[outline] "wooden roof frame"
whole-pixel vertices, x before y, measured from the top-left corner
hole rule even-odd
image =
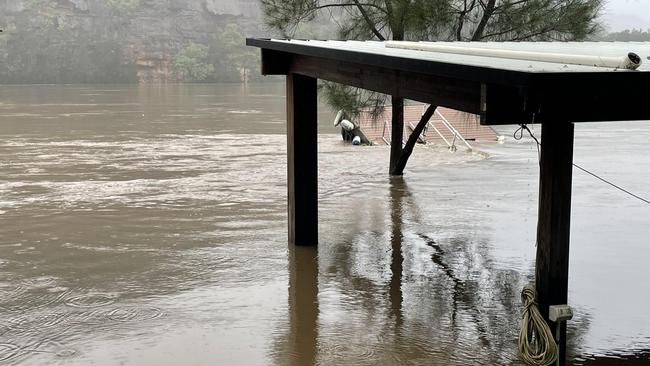
[[[408,58],[318,47],[302,44],[248,38],[247,45],[261,48],[262,60],[262,74],[267,75],[286,75],[294,73],[366,89],[395,96],[438,105],[480,115],[482,124],[491,125],[541,123],[563,121],[580,122],[650,120],[650,108],[646,105],[650,94],[650,71],[575,72],[520,71]]]

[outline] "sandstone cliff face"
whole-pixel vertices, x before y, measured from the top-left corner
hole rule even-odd
[[[119,41],[122,48],[124,61],[136,65],[138,78],[142,82],[163,82],[176,81],[176,76],[172,67],[174,55],[190,42],[207,44],[214,41],[227,24],[237,24],[243,33],[249,36],[258,36],[266,33],[262,24],[259,0],[0,0],[0,29],[6,29],[6,33],[35,32],[41,31],[46,27],[59,31],[73,32],[77,34],[91,34],[98,39],[105,37]]]

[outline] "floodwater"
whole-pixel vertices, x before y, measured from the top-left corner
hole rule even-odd
[[[490,157],[432,146],[417,149],[402,180],[387,177],[388,147],[346,147],[330,124],[331,114],[323,110],[319,140],[320,248],[287,248],[284,113],[283,84],[260,85],[140,86],[0,86],[0,365],[457,365],[519,365],[516,353],[521,288],[533,279],[537,206],[537,150],[530,140],[480,146]],[[650,242],[650,207],[576,170],[574,187],[569,300],[576,315],[569,325],[571,363],[578,365],[647,365],[650,361]],[[643,196],[650,197],[649,123],[583,124],[576,128],[576,162]]]

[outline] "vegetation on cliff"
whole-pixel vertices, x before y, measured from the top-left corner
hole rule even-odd
[[[204,81],[210,74],[214,72],[214,66],[208,62],[208,53],[209,49],[207,46],[193,43],[191,43],[175,57],[174,64],[174,68],[177,70],[184,80],[192,82],[200,81]]]
[[[91,83],[222,82],[239,82],[246,78],[259,78],[257,54],[245,47],[245,34],[252,36],[263,34],[263,27],[259,20],[258,0],[188,0],[176,2],[151,0],[5,0],[0,15],[0,56],[0,83]]]

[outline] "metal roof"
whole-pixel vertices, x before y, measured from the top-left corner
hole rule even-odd
[[[429,61],[439,62],[525,72],[610,72],[616,69],[609,68],[524,60],[455,54],[393,48],[386,47],[385,42],[373,41],[331,41],[309,40],[278,40],[270,41],[290,45],[300,45],[318,48],[325,50],[347,51]],[[650,71],[650,42],[418,42],[425,44],[442,44],[457,47],[465,47],[522,51],[557,53],[580,55],[617,56],[624,57],[628,52],[633,52],[641,56],[643,62],[638,71]]]
[[[650,110],[647,106],[647,97],[650,93],[650,42],[416,42],[338,41],[247,39],[247,45],[262,48],[262,72],[266,75],[282,75],[297,74],[340,83],[480,115],[482,124],[543,123],[560,120],[568,122],[650,120]],[[407,46],[426,49],[403,49]]]

